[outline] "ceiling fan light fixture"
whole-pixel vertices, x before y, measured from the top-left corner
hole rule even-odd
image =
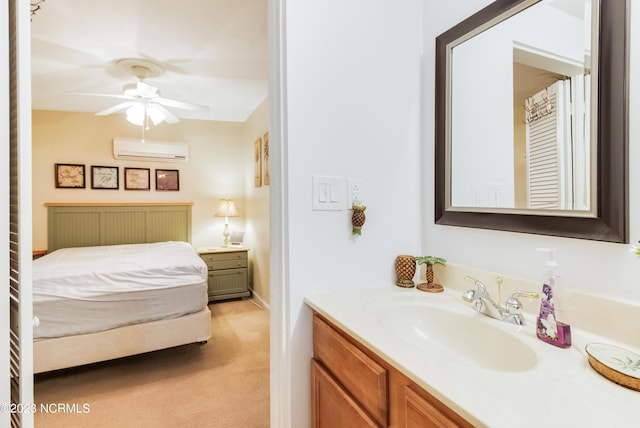
[[[153,105],[151,105],[146,108],[146,113],[150,119],[151,119],[154,125],[157,125],[166,119],[166,117],[164,113]]]
[[[126,110],[127,120],[131,123],[140,126],[144,125],[145,115],[145,107],[139,103],[135,103],[130,107]]]
[[[150,119],[155,126],[166,120],[166,116],[163,111],[153,104],[147,106],[139,101],[131,106],[126,110],[127,120],[131,123],[138,126],[146,125],[147,118]]]

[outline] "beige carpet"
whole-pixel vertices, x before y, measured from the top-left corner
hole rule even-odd
[[[249,300],[238,300],[209,304],[212,314],[212,337],[206,345],[194,344],[82,367],[37,375],[35,379],[35,402],[52,408],[51,404],[77,405],[78,413],[45,413],[38,411],[35,416],[36,428],[73,427],[185,427],[269,427],[269,313]],[[88,408],[89,412],[81,413]]]

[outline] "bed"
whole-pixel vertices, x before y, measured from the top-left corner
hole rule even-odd
[[[206,342],[210,336],[210,312],[207,306],[207,267],[189,242],[191,237],[191,204],[107,205],[52,205],[48,205],[48,254],[33,261],[33,288],[34,316],[39,319],[39,325],[34,328],[34,374],[77,366],[197,342]]]

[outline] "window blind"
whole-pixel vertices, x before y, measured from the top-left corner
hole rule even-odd
[[[10,144],[9,119],[10,106],[8,80],[9,82],[9,56],[8,17],[9,5],[8,0],[0,0],[0,8],[5,13],[0,13],[2,32],[0,32],[0,80],[3,84],[0,88],[0,161],[0,209],[0,222],[4,227],[0,228],[0,274],[2,278],[9,278],[9,196],[10,192],[9,179],[9,170],[10,160],[9,148]],[[11,403],[11,379],[9,371],[10,350],[9,343],[9,328],[10,322],[9,299],[9,283],[5,282],[0,289],[0,300],[2,307],[0,311],[0,365],[2,369],[0,373],[0,404]],[[0,411],[0,426],[5,427],[10,426],[10,413]]]
[[[28,405],[33,405],[33,350],[32,343],[33,337],[31,271],[31,148],[30,57],[29,45],[30,35],[30,14],[29,3],[18,0],[8,0],[8,49],[9,105],[8,166],[3,174],[8,174],[8,253],[5,260],[8,266],[8,295],[9,330],[8,334],[10,403],[15,406],[10,413],[10,427],[33,427],[34,409]]]

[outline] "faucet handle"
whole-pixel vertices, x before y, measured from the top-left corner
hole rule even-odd
[[[503,284],[504,281],[502,277],[500,276],[499,275],[496,279],[497,288],[498,292],[498,300],[497,298],[498,305],[501,301],[501,288]]]
[[[477,288],[482,289],[484,290],[485,288],[484,284],[479,280],[468,275],[465,275],[464,279],[469,282],[471,282],[475,284]]]
[[[539,294],[536,292],[514,291],[509,297],[506,302],[505,306],[509,313],[514,313],[522,308],[522,304],[519,300],[519,297],[524,297],[532,299],[536,299],[539,298]]]

